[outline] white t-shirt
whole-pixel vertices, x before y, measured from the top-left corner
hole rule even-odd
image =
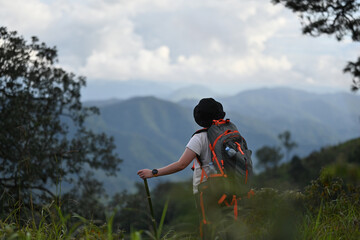
[[[202,132],[197,134],[196,134],[191,138],[186,146],[188,148],[193,151],[198,155],[200,156],[200,160],[202,164],[202,167],[208,175],[209,171],[209,164],[211,161],[211,152],[209,146],[209,141],[207,136],[207,132]],[[198,186],[200,183],[201,176],[202,170],[199,164],[196,159],[194,159],[195,163],[195,168],[193,174],[193,192],[194,194],[198,193]],[[206,177],[204,177],[203,182],[206,181]]]

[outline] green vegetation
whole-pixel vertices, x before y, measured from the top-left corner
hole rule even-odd
[[[333,147],[324,148],[303,159],[295,157],[290,163],[286,163],[255,176],[254,181],[256,195],[249,199],[244,199],[239,202],[239,221],[233,221],[230,214],[229,219],[219,223],[224,225],[224,231],[230,239],[358,239],[360,235],[360,139],[356,139]],[[65,214],[54,202],[48,206],[44,206],[40,211],[31,211],[26,221],[18,221],[20,207],[5,218],[0,219],[0,239],[198,239],[198,218],[192,194],[191,183],[192,182],[162,183],[151,191],[156,220],[159,224],[159,238],[154,234],[144,186],[139,184],[135,193],[126,193],[116,194],[108,203],[104,219],[90,218],[86,219],[73,212]],[[294,175],[294,169],[298,170],[298,175]]]
[[[333,164],[340,164],[345,163],[357,165],[360,164],[360,139],[354,139],[338,145],[330,147],[323,147],[320,151],[316,151],[301,160],[298,156],[293,156],[290,162],[284,163],[280,166],[261,173],[255,178],[254,183],[255,187],[275,187],[282,190],[289,189],[295,189],[302,190],[306,186],[310,184],[311,180],[317,179],[320,175],[320,171],[326,166]],[[345,172],[341,177],[345,178]]]
[[[123,239],[123,234],[121,231],[113,232],[112,223],[113,225],[113,216],[107,218],[106,224],[99,225],[76,214],[72,215],[63,215],[62,211],[55,205],[51,204],[43,208],[40,212],[36,212],[32,219],[21,225],[16,221],[17,211],[13,212],[10,216],[3,220],[0,220],[0,239],[76,239]]]
[[[84,77],[76,77],[73,73],[69,73],[56,66],[57,58],[57,51],[55,47],[49,47],[34,37],[28,42],[14,31],[9,31],[4,27],[0,27],[0,210],[0,217],[6,216],[17,209],[13,206],[20,206],[17,214],[23,217],[27,215],[27,211],[32,208],[37,209],[43,204],[54,200],[64,208],[72,209],[76,204],[68,204],[69,200],[81,203],[74,208],[83,208],[83,213],[89,213],[86,206],[94,204],[93,198],[100,198],[104,192],[101,182],[93,176],[95,171],[102,171],[109,176],[117,174],[121,160],[115,152],[115,146],[113,138],[103,133],[95,133],[84,124],[89,116],[100,114],[96,107],[84,107],[80,100],[80,91],[86,82]],[[57,199],[59,195],[63,195],[61,203]],[[65,187],[61,189],[60,181]]]

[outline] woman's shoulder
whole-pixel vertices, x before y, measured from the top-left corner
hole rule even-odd
[[[201,132],[200,132],[193,135],[191,139],[195,139],[202,142],[206,142],[208,141],[207,132],[205,131]]]

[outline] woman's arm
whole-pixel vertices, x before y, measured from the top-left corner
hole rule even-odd
[[[162,168],[158,169],[158,173],[157,176],[169,175],[170,174],[175,173],[182,170],[188,166],[196,156],[196,153],[188,148],[186,148],[184,152],[178,161],[168,165]],[[142,178],[144,179],[153,177],[152,170],[148,169],[141,169],[143,170],[139,170],[137,174]]]

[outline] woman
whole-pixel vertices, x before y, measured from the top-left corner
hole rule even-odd
[[[199,189],[198,189],[200,182],[205,183],[206,179],[205,175],[202,171],[204,170],[207,177],[210,173],[211,169],[209,164],[211,161],[211,152],[209,146],[209,142],[206,131],[200,131],[193,135],[186,146],[185,150],[178,161],[158,169],[145,169],[139,170],[137,174],[143,179],[167,175],[175,173],[184,169],[194,160],[198,158],[194,165],[193,182],[193,192],[196,198],[197,206],[201,216],[201,208],[199,202]],[[198,104],[194,109],[193,113],[195,122],[203,128],[209,128],[212,124],[213,120],[223,119],[225,117],[225,113],[223,110],[223,106],[212,98],[205,98],[200,100]]]

